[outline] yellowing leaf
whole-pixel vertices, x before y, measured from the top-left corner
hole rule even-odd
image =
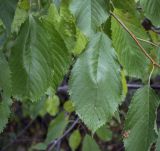
[[[75,151],[77,149],[81,142],[81,135],[79,131],[80,130],[75,130],[75,132],[74,130],[69,138],[69,144],[72,150]]]
[[[66,111],[70,113],[74,111],[75,111],[75,109],[73,105],[72,101],[67,101],[63,104],[65,105],[63,106]]]

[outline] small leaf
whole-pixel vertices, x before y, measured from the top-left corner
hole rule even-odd
[[[61,137],[63,133],[68,123],[68,122],[65,118],[65,117],[64,113],[60,113],[57,117],[57,118],[52,121],[51,122],[49,125],[47,136],[46,141],[45,139],[45,144],[49,144],[51,141],[56,139],[60,137],[60,135]]]
[[[100,151],[99,147],[98,146],[94,140],[93,138],[88,135],[86,135],[83,141],[83,144],[82,151]]]
[[[73,131],[69,138],[69,144],[72,150],[75,151],[79,146],[81,142],[81,135],[79,131],[80,130],[76,130],[74,131]]]
[[[77,41],[76,42],[73,52],[75,55],[79,55],[85,48],[88,42],[87,38],[85,36],[82,32],[77,29],[76,36]]]
[[[23,101],[22,106],[23,104],[22,108],[23,106],[23,112],[24,116],[28,116],[28,115],[33,119],[35,119],[38,115],[40,116],[44,116],[47,112],[45,106],[46,96],[44,96],[40,98],[40,100],[33,102],[27,100]]]
[[[76,30],[75,21],[72,14],[70,12],[68,8],[69,2],[70,1],[62,1],[61,8],[60,6],[60,10],[59,14],[58,11],[55,5],[51,4],[49,8],[48,15],[44,18],[52,24],[59,33],[63,39],[66,45],[66,46],[70,52],[72,52],[74,47],[75,47],[76,39]]]
[[[18,3],[18,6],[20,9],[27,10],[25,11],[29,10],[30,6],[29,1],[27,0],[20,0]]]
[[[102,140],[105,141],[110,141],[112,138],[112,132],[108,127],[107,129],[106,125],[103,126],[96,131],[97,136]]]
[[[124,72],[122,69],[121,73],[122,81],[123,91],[124,97],[127,95],[128,89],[127,83]]]
[[[66,101],[63,106],[66,111],[70,113],[74,111],[75,111],[75,109],[73,105],[72,101]]]
[[[15,33],[13,32],[18,33],[21,26],[25,21],[27,19],[28,15],[27,11],[24,10],[19,8],[18,6],[17,9],[16,9],[14,18],[11,28],[11,32],[13,33]]]
[[[154,90],[149,87],[150,86],[145,86],[136,91],[136,92],[133,97],[132,100],[126,119],[125,126],[125,132],[127,132],[128,136],[124,139],[124,143],[126,151],[148,151],[150,148],[152,143],[155,141],[156,135],[155,129],[156,111],[159,104],[159,99]]]
[[[46,101],[45,104],[45,108],[48,113],[53,116],[54,116],[58,113],[59,109],[60,102],[58,97],[55,95],[53,97],[49,97]]]
[[[34,145],[32,145],[30,150],[33,151],[37,150],[40,151],[46,150],[47,146],[45,143],[38,143]]]
[[[62,38],[61,34],[56,30],[53,24],[49,21],[49,22],[44,19],[43,22],[44,27],[45,25],[46,32],[48,32],[48,36],[50,40],[50,41],[49,45],[50,43],[51,49],[47,51],[51,52],[50,53],[50,61],[52,65],[53,71],[52,83],[51,86],[55,89],[57,89],[58,86],[63,79],[64,75],[66,74],[69,67],[71,61],[71,57],[69,51],[66,46],[65,42]]]

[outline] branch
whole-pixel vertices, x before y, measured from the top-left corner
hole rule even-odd
[[[110,12],[111,14],[121,25],[130,35],[139,47],[140,49],[144,54],[152,63],[153,65],[160,68],[160,65],[149,55],[140,43],[137,38],[126,26],[114,13]]]
[[[65,132],[61,137],[56,140],[50,141],[52,142],[48,145],[47,150],[47,151],[51,151],[64,137],[66,137],[75,126],[79,121],[79,119],[78,117],[67,131],[65,131]]]
[[[145,40],[137,37],[137,39],[143,42],[147,43],[156,47],[159,47],[159,45],[150,41]]]
[[[129,90],[130,89],[138,89],[142,87],[144,85],[140,84],[127,84]],[[149,86],[154,89],[160,89],[160,85],[152,84]]]

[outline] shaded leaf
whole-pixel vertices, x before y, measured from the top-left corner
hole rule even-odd
[[[126,119],[125,126],[125,130],[128,134],[129,135],[126,139],[125,137],[124,142],[126,151],[147,151],[150,149],[151,145],[155,140],[156,136],[155,128],[154,126],[156,118],[156,111],[159,104],[159,99],[153,89],[149,88],[149,86],[145,86],[136,91],[136,92],[133,97],[132,100]]]
[[[47,113],[45,106],[45,102],[47,98],[45,97],[47,96],[45,96],[41,97],[38,101],[32,102],[27,100],[22,103],[23,111],[24,116],[29,116],[33,119],[35,119],[38,115],[43,116]]]
[[[56,88],[63,78],[64,74],[65,74],[69,64],[69,54],[67,49],[61,37],[58,33],[54,28],[54,27],[47,22],[43,22],[43,24],[37,19],[30,16],[29,18],[22,27],[18,37],[12,49],[10,63],[12,74],[12,87],[14,86],[13,92],[14,96],[21,99],[21,98],[34,100],[38,100],[45,92],[50,85]],[[50,83],[52,79],[53,83]]]
[[[0,99],[0,134],[2,132],[8,122],[9,117],[11,112],[10,110],[9,101],[11,100],[3,98],[3,99],[2,103]]]
[[[160,132],[159,130],[158,138],[156,144],[156,151],[160,151]]]
[[[112,131],[108,128],[107,128],[105,124],[104,126],[100,127],[96,132],[97,135],[101,140],[106,141],[110,141],[112,138]]]
[[[4,94],[5,95],[9,97],[11,96],[11,72],[7,61],[6,60],[4,55],[1,51],[0,49],[0,89],[2,89]]]
[[[160,6],[160,1],[158,0],[140,0],[140,2],[145,13],[145,16],[151,20],[154,25],[159,26],[160,26],[160,19],[159,21],[160,15],[160,8],[159,10]]]
[[[75,109],[73,105],[72,101],[66,101],[63,106],[65,110],[66,111],[70,113],[74,111],[75,111]]]
[[[30,16],[29,18],[22,27],[19,35],[12,49],[10,64],[11,69],[12,73],[12,87],[14,87],[13,91],[13,95],[18,98],[22,99],[22,98],[34,100],[38,100],[43,94],[49,86],[49,83],[51,79],[52,74],[51,73],[51,62],[50,49],[51,49],[48,44],[48,36],[41,23],[37,20]]]
[[[64,41],[61,36],[61,35],[50,22],[48,22],[45,20],[43,20],[43,23],[45,27],[46,31],[47,33],[48,31],[48,36],[50,40],[51,51],[49,50],[47,51],[50,51],[50,56],[53,69],[53,74],[51,86],[55,89],[57,89],[58,86],[63,79],[65,74],[67,73],[71,60],[71,56],[68,49],[67,48]]]
[[[68,122],[65,118],[65,117],[64,113],[60,113],[57,117],[57,118],[52,121],[51,122],[49,125],[47,136],[45,142],[45,144],[49,144],[51,141],[56,139],[60,137],[60,135],[61,137],[66,127]]]
[[[77,149],[81,142],[81,135],[79,131],[80,130],[76,130],[74,131],[73,131],[69,138],[69,144],[72,150],[75,151]]]
[[[112,0],[113,3],[115,8],[122,9],[124,11],[134,13],[136,12],[136,5],[135,0],[126,0],[125,2],[120,0]]]
[[[5,25],[7,29],[8,34],[9,33],[11,29],[11,24],[14,17],[14,15],[16,7],[18,0],[7,0],[3,1],[5,0],[0,0],[0,17]]]
[[[45,143],[38,143],[36,144],[31,146],[30,150],[28,151],[33,151],[37,150],[41,151],[46,150],[47,146]]]
[[[19,8],[18,6],[17,9],[16,9],[14,18],[11,28],[11,32],[13,33],[14,32],[18,33],[19,30],[21,26],[25,21],[27,19],[28,15],[27,11]]]
[[[82,151],[100,151],[99,147],[98,146],[94,140],[93,138],[88,135],[86,135],[83,141],[83,144]]]

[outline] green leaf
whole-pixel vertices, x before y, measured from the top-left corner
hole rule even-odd
[[[75,151],[79,146],[81,142],[81,135],[79,131],[80,130],[76,130],[74,131],[73,131],[69,138],[69,144],[72,150]]]
[[[11,72],[7,61],[6,60],[4,55],[3,52],[2,53],[0,49],[0,71],[3,71],[1,72],[0,73],[0,89],[3,89],[4,96],[5,95],[9,97],[11,96]]]
[[[122,90],[121,71],[120,66],[117,61],[116,55],[114,50],[112,47],[110,39],[103,33],[97,33],[91,40],[88,46],[86,51],[79,57],[73,68],[70,83],[70,91],[71,99],[75,107],[76,112],[79,116],[90,129],[94,132],[100,127],[110,120],[116,110],[117,110],[118,106],[122,101]]]
[[[84,33],[86,35],[89,37],[91,37],[92,34],[97,31],[97,28],[101,26],[101,24],[105,22],[109,16],[107,8],[108,4],[108,0],[107,2],[104,0],[73,0],[70,6],[71,11],[74,15],[76,19],[77,25]]]
[[[59,31],[61,35],[64,40],[67,47],[70,52],[72,52],[72,51],[75,46],[76,38],[75,34],[76,36],[76,29],[75,20],[69,9],[70,0],[62,0],[60,10],[60,16],[61,18],[58,31]]]
[[[48,22],[45,20],[43,20],[43,23],[45,27],[46,31],[47,32],[48,32],[49,39],[50,39],[51,51],[49,50],[51,54],[50,59],[51,57],[51,61],[53,68],[54,73],[53,74],[52,82],[51,86],[55,89],[57,88],[60,83],[63,79],[64,76],[67,72],[71,61],[71,57],[69,51],[66,46],[64,41],[60,33],[55,29],[54,25],[49,22]]]
[[[53,97],[49,97],[46,101],[45,103],[45,107],[44,107],[49,114],[53,116],[54,116],[58,113],[59,109],[60,102],[58,97],[55,95]]]
[[[98,146],[94,140],[93,138],[88,135],[86,135],[84,139],[83,144],[82,151],[100,151],[99,147]]]
[[[158,138],[156,144],[156,151],[160,151],[160,132],[159,130]]]
[[[18,33],[21,26],[25,21],[27,19],[28,15],[27,11],[19,8],[18,6],[17,9],[16,9],[14,18],[11,28],[11,32],[13,33],[15,33],[13,32]]]
[[[63,78],[64,74],[65,74],[69,64],[69,54],[67,49],[62,39],[58,33],[54,28],[54,27],[47,22],[43,22],[43,24],[35,18],[34,19],[31,15],[22,27],[18,37],[12,49],[10,63],[12,74],[12,87],[14,87],[13,92],[14,96],[21,99],[24,98],[34,100],[38,100],[45,92],[50,85],[56,88],[59,83]],[[53,82],[51,83],[51,79]]]
[[[2,48],[4,43],[6,42],[7,35],[5,26],[0,18],[0,48]],[[0,51],[1,51],[1,50],[0,49]]]
[[[65,110],[66,111],[70,113],[74,111],[75,111],[75,109],[73,105],[72,101],[66,101],[63,106],[63,107]]]
[[[0,133],[1,133],[8,122],[8,119],[10,115],[11,110],[10,112],[10,107],[8,103],[9,101],[5,99],[3,99],[2,103],[0,99]]]
[[[38,115],[43,116],[47,113],[45,106],[46,96],[42,96],[40,100],[33,102],[27,100],[22,102],[23,111],[23,115],[25,116],[29,116],[33,119],[35,119]]]
[[[13,95],[18,98],[22,99],[23,98],[34,100],[38,100],[43,94],[46,90],[48,88],[51,78],[50,57],[51,59],[50,52],[51,47],[50,49],[48,42],[48,35],[39,21],[30,16],[29,18],[22,27],[19,35],[12,49],[10,63],[10,65],[12,73],[12,79]]]
[[[146,74],[148,70],[148,67],[149,61],[146,57],[142,52],[135,42],[132,38],[114,18],[112,18],[112,34],[113,44],[118,54],[119,61],[127,72],[128,76],[140,78],[143,78]],[[139,20],[130,14],[129,13],[125,13],[119,10],[115,10],[114,12],[128,28],[138,37],[142,39],[146,39],[147,37],[147,36],[144,30],[141,26]]]
[[[37,143],[39,144],[32,145],[30,149],[32,151],[38,150],[41,151],[46,150],[47,146],[45,143]]]
[[[106,125],[103,126],[96,131],[97,136],[102,140],[105,141],[110,141],[112,138],[112,132],[108,127],[107,129]]]
[[[123,89],[124,93],[123,91],[124,95],[125,96],[126,96],[128,91],[127,83],[123,69],[121,72],[122,80]]]
[[[57,118],[52,121],[51,122],[49,125],[47,136],[46,141],[45,139],[45,144],[49,144],[51,141],[56,139],[60,137],[60,135],[61,137],[63,133],[68,123],[68,122],[65,118],[65,117],[64,113],[60,113],[57,117]]]
[[[79,30],[78,28],[76,34],[76,40],[77,38],[76,42],[73,52],[75,55],[79,55],[85,48],[88,42],[88,41],[84,34],[80,31]]]
[[[49,21],[50,23],[54,25],[54,26],[61,36],[65,42],[65,43],[69,51],[72,52],[76,55],[79,55],[84,49],[88,41],[84,34],[77,28],[75,24],[75,20],[73,16],[70,12],[68,8],[69,4],[70,1],[63,0],[61,5],[59,13],[55,5],[51,4],[49,8],[47,16],[45,16],[45,19]]]
[[[63,0],[60,8],[60,12],[59,13],[55,5],[51,4],[49,8],[48,15],[44,18],[46,19],[52,24],[53,24],[56,29],[59,33],[63,39],[66,45],[66,46],[70,52],[72,52],[74,47],[75,47],[76,37],[76,30],[75,21],[72,14],[70,12],[68,8],[69,2],[70,1]]]
[[[115,8],[122,9],[124,11],[134,13],[136,12],[136,4],[134,0],[126,0],[125,2],[120,0],[112,0],[113,3]]]
[[[125,147],[126,151],[147,151],[150,149],[151,145],[155,140],[156,136],[156,133],[154,128],[156,117],[156,111],[159,104],[159,99],[154,90],[149,87],[150,86],[145,86],[136,91],[136,92],[133,97],[132,100],[126,119],[125,126],[125,132],[127,132],[129,136],[126,138],[124,140]]]
[[[8,34],[9,33],[11,29],[11,25],[14,15],[16,7],[18,0],[7,0],[3,1],[5,0],[0,0],[0,17],[5,25],[7,29]]]
[[[140,2],[145,13],[145,16],[151,20],[154,25],[159,26],[160,26],[160,19],[159,21],[160,15],[160,8],[159,10],[160,6],[160,1],[158,0],[140,0]]]
[[[27,0],[19,0],[18,4],[19,8],[27,11],[28,9],[29,11],[30,6],[30,2]]]

